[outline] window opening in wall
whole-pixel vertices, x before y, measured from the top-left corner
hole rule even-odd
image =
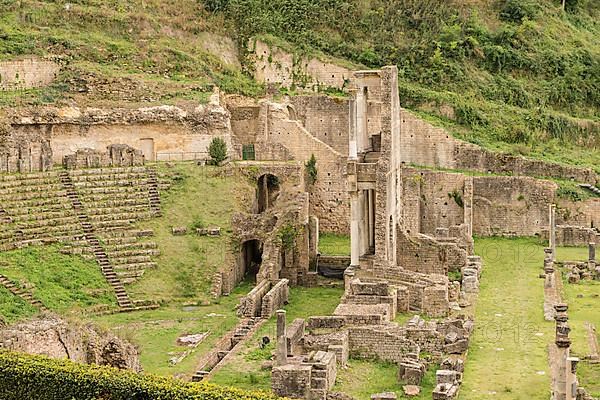
[[[255,160],[255,149],[254,144],[247,144],[242,146],[242,159],[245,160]]]

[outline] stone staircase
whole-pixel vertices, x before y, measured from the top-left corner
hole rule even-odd
[[[0,274],[0,284],[14,295],[20,297],[28,303],[37,308],[41,310],[47,310],[47,308],[38,300],[34,298],[32,293],[26,289],[20,288],[13,282],[4,275]]]
[[[68,172],[64,171],[60,173],[60,179],[66,191],[68,197],[71,201],[84,233],[84,236],[92,251],[101,269],[103,275],[112,287],[115,293],[119,307],[122,309],[133,309],[134,306],[125,289],[122,283],[118,277],[111,264],[106,253],[94,233],[94,228],[89,221],[89,217],[84,211],[83,206],[75,189],[74,185]]]
[[[201,360],[197,369],[191,379],[192,382],[199,382],[206,378],[219,369],[223,364],[224,359],[239,349],[240,345],[250,338],[263,323],[268,320],[260,317],[244,318],[234,329],[227,334],[215,345],[214,349]]]
[[[161,216],[160,200],[159,189],[159,184],[156,171],[154,168],[148,168],[148,180],[147,180],[149,188],[149,195],[150,207],[155,216],[157,217]]]
[[[595,194],[595,195],[600,196],[600,188],[590,184],[580,184],[579,186],[590,191]]]

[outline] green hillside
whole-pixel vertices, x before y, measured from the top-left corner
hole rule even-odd
[[[169,2],[157,0],[80,0],[68,1],[0,0],[0,60],[31,54],[56,56],[66,66],[57,82],[47,89],[0,94],[0,105],[8,106],[76,101],[80,103],[109,104],[120,103],[173,103],[185,101],[204,101],[213,84],[219,85],[225,92],[257,96],[264,94],[264,89],[249,77],[250,63],[244,63],[243,54],[249,38],[258,35],[279,43],[283,42],[297,54],[321,53],[371,68],[392,64],[399,65],[401,104],[437,124],[447,127],[458,137],[494,149],[567,163],[598,167],[600,158],[600,2],[593,0],[568,0],[564,11],[559,0],[205,0],[177,0]],[[242,56],[241,64],[226,64],[218,56],[222,36],[233,38]]]

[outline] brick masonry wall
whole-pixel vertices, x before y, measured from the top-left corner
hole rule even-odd
[[[262,300],[261,315],[264,318],[268,318],[272,316],[275,312],[277,310],[283,307],[283,305],[287,303],[289,295],[288,280],[286,279],[281,279],[265,294]]]
[[[346,157],[312,135],[297,121],[289,119],[289,112],[285,106],[270,103],[269,110],[268,126],[265,141],[272,143],[278,143],[288,148],[295,160],[305,163],[314,154],[317,160],[318,177],[316,183],[308,186],[310,197],[311,215],[315,215],[319,218],[320,232],[349,233],[349,215],[350,215],[348,194],[346,188]]]
[[[350,77],[351,71],[346,68],[315,58],[297,57],[275,46],[270,45],[260,40],[257,40],[250,44],[252,51],[251,59],[254,63],[254,77],[257,81],[269,84],[277,84],[288,87],[295,85],[311,88],[316,86],[341,88],[345,85],[345,80]]]
[[[0,61],[0,90],[16,90],[42,87],[51,83],[56,77],[60,69],[59,65],[51,61],[42,60],[35,58],[26,58],[26,59],[10,61]]]
[[[558,187],[554,182],[525,177],[492,176],[494,177],[474,177],[473,233],[480,236],[507,235],[532,236],[538,234],[548,226],[548,205],[555,199],[555,192]]]
[[[419,353],[419,346],[413,341],[407,338],[403,329],[384,326],[349,327],[349,349],[351,357],[371,359],[375,357],[383,361],[398,362],[408,353]]]
[[[349,147],[349,103],[347,99],[322,96],[294,96],[289,99],[292,107],[290,111],[294,115],[290,115],[291,119],[295,119],[301,122],[302,126],[315,137],[345,156],[347,156]]]
[[[404,162],[425,166],[455,169],[468,169],[483,172],[504,173],[511,172],[515,175],[525,175],[539,177],[551,177],[569,179],[574,179],[581,182],[593,183],[598,181],[598,176],[590,169],[567,166],[500,153],[491,152],[476,145],[453,138],[448,132],[441,128],[436,127],[405,110],[401,110],[401,131],[401,157]]]

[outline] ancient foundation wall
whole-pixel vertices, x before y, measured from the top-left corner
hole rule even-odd
[[[27,58],[22,60],[0,61],[0,90],[16,90],[33,88],[45,86],[51,83],[56,77],[61,67],[52,61],[42,60],[35,58]]]
[[[418,345],[414,342],[406,338],[405,333],[402,329],[383,325],[379,326],[352,326],[348,328],[349,332],[349,348],[351,357],[371,359],[375,357],[383,361],[398,362],[408,353],[418,354],[420,350]]]

